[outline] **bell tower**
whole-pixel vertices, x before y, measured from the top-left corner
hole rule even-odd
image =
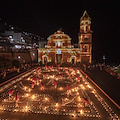
[[[81,63],[83,63],[87,64],[91,63],[92,59],[92,38],[91,23],[91,19],[88,14],[87,11],[84,11],[84,13],[80,20],[80,31],[78,35],[79,43],[78,42],[79,46],[81,55],[80,53],[80,59]]]

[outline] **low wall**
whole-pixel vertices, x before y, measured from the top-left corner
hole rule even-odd
[[[29,52],[2,52],[0,53],[0,57],[1,57],[11,60],[11,61],[16,60],[17,60],[21,63],[30,63],[32,61],[31,56]],[[18,57],[19,56],[21,57]]]

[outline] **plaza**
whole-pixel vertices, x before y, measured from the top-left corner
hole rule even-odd
[[[5,85],[5,88],[3,85],[0,95],[1,95],[0,106],[0,114],[1,112],[0,118],[3,117],[6,119],[12,120],[16,118],[17,120],[20,116],[20,119],[24,119],[29,118],[29,120],[31,120],[34,118],[31,118],[27,115],[34,116],[37,120],[41,119],[37,116],[44,116],[44,120],[49,118],[50,120],[53,115],[52,119],[57,119],[56,117],[60,116],[59,120],[60,119],[80,119],[78,118],[87,119],[100,119],[102,120],[104,118],[108,119],[108,118],[112,119],[113,118],[117,120],[119,118],[118,117],[114,112],[111,107],[98,93],[94,88],[94,87],[87,79],[88,76],[83,74],[81,70],[79,68],[65,67],[60,67],[60,65],[56,66],[58,67],[48,66],[42,67],[38,67],[20,78],[19,78],[14,82],[13,80],[12,82]],[[14,115],[10,117],[5,114],[9,114]],[[104,107],[105,112],[101,110],[103,110]],[[38,114],[35,117],[34,114]],[[21,114],[26,114],[24,115],[19,115]]]

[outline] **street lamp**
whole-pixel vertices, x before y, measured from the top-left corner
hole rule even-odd
[[[104,54],[103,57],[103,62],[105,63],[106,56]]]

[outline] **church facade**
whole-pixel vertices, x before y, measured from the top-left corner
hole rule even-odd
[[[48,37],[48,42],[45,48],[38,48],[38,62],[42,62],[42,64],[52,63],[57,64],[69,63],[73,64],[80,63],[90,64],[92,60],[92,38],[91,23],[91,19],[86,11],[85,11],[83,15],[80,20],[80,31],[78,35],[78,48],[74,48],[73,44],[72,46],[71,43],[71,38],[66,34],[60,30],[59,30],[53,34]]]

